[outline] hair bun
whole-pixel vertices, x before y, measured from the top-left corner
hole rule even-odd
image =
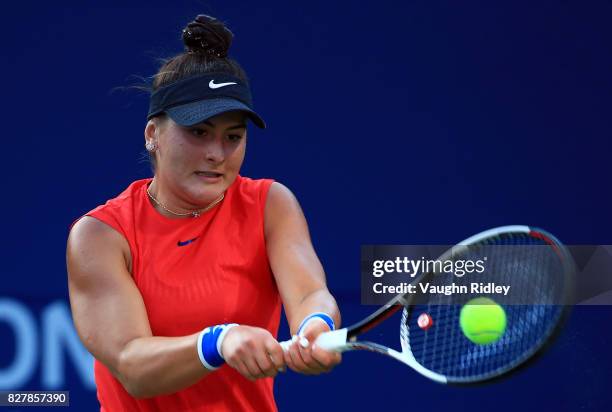
[[[194,21],[190,22],[182,32],[182,38],[188,52],[195,53],[202,53],[206,55],[211,55],[222,58],[226,58],[233,39],[233,33],[220,21],[213,17],[205,15],[198,15]]]

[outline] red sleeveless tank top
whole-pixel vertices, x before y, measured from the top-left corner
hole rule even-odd
[[[195,333],[210,325],[231,322],[265,328],[276,337],[280,319],[281,301],[267,257],[264,236],[264,210],[266,198],[272,179],[253,180],[239,175],[227,190],[223,201],[197,218],[172,219],[162,215],[151,205],[145,190],[152,179],[136,180],[120,195],[86,214],[106,223],[123,235],[129,244],[132,260],[132,276],[144,300],[153,336],[182,336]],[[273,380],[269,378],[251,382],[226,364],[192,386],[172,394],[145,399],[132,398],[105,366],[96,360],[94,369],[98,397],[103,411],[276,411],[273,395]]]

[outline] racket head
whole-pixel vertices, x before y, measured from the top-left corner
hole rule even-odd
[[[506,261],[500,259],[499,275],[523,276],[526,282],[532,280],[529,276],[535,275],[542,283],[539,287],[543,292],[552,287],[555,304],[517,305],[503,305],[507,319],[507,327],[502,337],[496,342],[484,345],[475,344],[465,336],[460,328],[459,317],[463,305],[471,299],[482,295],[419,295],[406,295],[401,298],[404,304],[400,328],[400,338],[402,353],[409,363],[418,363],[418,372],[444,377],[448,384],[472,384],[496,379],[518,369],[544,351],[558,333],[570,309],[571,294],[574,269],[574,262],[566,248],[551,234],[542,230],[525,226],[507,226],[489,230],[465,240],[459,244],[466,247],[464,252],[453,251],[453,258],[461,258],[463,253],[469,253],[470,247],[482,245],[534,245],[533,254],[521,255],[522,266],[512,265],[512,255]],[[425,280],[438,283],[453,282],[452,276],[436,276],[430,273],[422,276],[418,282]],[[418,326],[418,317],[423,313],[429,314],[433,320],[433,326],[425,329]],[[448,258],[446,253],[439,260]]]

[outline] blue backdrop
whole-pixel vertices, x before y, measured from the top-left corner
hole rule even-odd
[[[97,407],[91,374],[91,359],[74,337],[67,301],[65,241],[72,220],[122,191],[131,181],[151,175],[143,156],[147,95],[125,88],[156,72],[157,59],[181,51],[180,29],[198,13],[212,14],[226,21],[236,35],[231,54],[243,64],[251,79],[257,109],[270,125],[266,131],[251,129],[243,176],[276,178],[295,192],[306,214],[317,251],[348,324],[373,309],[359,305],[359,253],[361,244],[453,243],[488,227],[516,223],[540,226],[556,234],[564,243],[612,243],[610,232],[611,74],[612,7],[609,2],[392,2],[309,1],[291,5],[287,2],[226,2],[216,1],[180,2],[47,2],[14,1],[4,6],[0,28],[2,47],[2,186],[6,234],[1,251],[4,265],[0,290],[0,389],[70,389],[72,410],[93,410]],[[609,408],[612,356],[608,350],[612,309],[603,307],[576,307],[557,343],[536,364],[501,382],[474,388],[445,387],[428,381],[397,362],[367,353],[345,354],[345,362],[328,375],[310,378],[289,372],[275,381],[280,410],[378,410],[382,407],[422,410],[514,411],[518,409],[597,410]],[[397,344],[397,324],[385,325],[375,338]]]

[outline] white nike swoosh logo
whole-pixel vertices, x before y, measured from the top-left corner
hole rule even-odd
[[[238,83],[232,82],[220,83],[216,84],[213,79],[209,83],[209,88],[214,89],[220,88],[225,86],[237,84]]]

